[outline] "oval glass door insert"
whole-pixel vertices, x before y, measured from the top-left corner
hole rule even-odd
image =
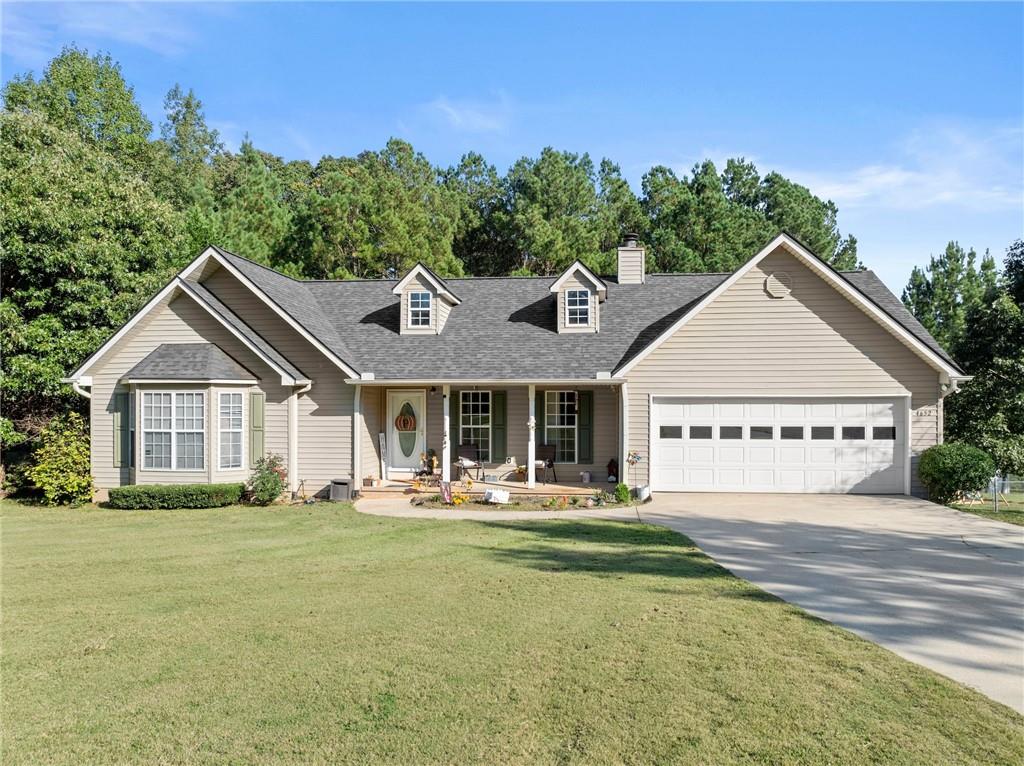
[[[402,452],[405,457],[410,457],[415,449],[417,438],[416,439],[417,432],[416,413],[410,402],[405,401],[400,409],[399,413],[395,420],[395,426],[398,433],[399,446]]]

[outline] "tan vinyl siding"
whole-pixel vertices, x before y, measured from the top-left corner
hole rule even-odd
[[[162,343],[212,342],[219,346],[257,376],[260,381],[257,388],[267,394],[267,449],[286,454],[286,398],[289,390],[279,384],[281,378],[187,295],[169,298],[156,307],[114,346],[91,370],[93,380],[90,425],[92,437],[92,469],[97,487],[104,489],[131,483],[179,483],[209,480],[210,455],[204,472],[148,471],[141,469],[141,420],[137,420],[136,453],[137,472],[113,466],[113,425],[114,393],[128,390],[117,382],[128,370]],[[216,424],[211,420],[208,405],[207,451],[216,435]],[[167,386],[146,385],[147,390],[172,390]],[[207,390],[208,385],[188,386],[189,390]],[[136,410],[142,405],[136,396]]]
[[[577,270],[564,281],[556,295],[558,329],[559,333],[594,333],[599,331],[599,307],[596,286],[588,279],[582,277]],[[567,324],[566,299],[566,291],[586,288],[590,294],[590,324],[586,326],[571,326]]]
[[[384,409],[383,388],[364,386],[361,395],[362,429],[360,440],[361,470],[360,483],[362,478],[369,477],[380,478],[380,458],[378,446],[379,434],[383,425]]]
[[[218,269],[205,280],[204,285],[268,342],[279,350],[313,382],[311,390],[299,397],[298,454],[299,480],[304,481],[306,494],[327,491],[331,479],[352,474],[352,420],[354,387],[345,383],[346,374],[226,270]],[[280,438],[287,444],[287,402],[283,401],[285,428],[280,431]],[[268,396],[268,449],[270,449],[271,427],[269,420],[270,401]]]
[[[643,248],[630,248],[620,247],[617,252],[617,261],[618,283],[623,284],[639,284],[644,282],[645,260],[645,252]]]
[[[440,334],[443,330],[449,315],[452,308],[448,301],[441,297],[435,297],[435,303],[437,310],[437,333]]]
[[[648,407],[649,395],[747,395],[771,397],[800,396],[912,396],[911,446],[914,455],[937,442],[938,427],[939,376],[937,372],[848,299],[782,249],[766,257],[629,372],[629,448],[638,450],[644,458],[637,475],[646,481],[649,454]],[[783,299],[770,299],[764,291],[764,279],[773,272],[785,272],[792,278],[792,293]],[[920,490],[913,460],[912,483],[915,493]]]

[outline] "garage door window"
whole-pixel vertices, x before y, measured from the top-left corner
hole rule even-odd
[[[896,428],[887,426],[883,427],[875,426],[873,429],[873,439],[878,440],[896,440]]]
[[[689,431],[689,439],[706,440],[712,439],[713,430],[711,426],[690,426]]]
[[[834,440],[834,428],[831,426],[812,426],[811,431],[811,436],[812,440]]]
[[[843,440],[863,440],[865,437],[865,428],[862,426],[842,426],[842,436]]]
[[[668,426],[662,425],[659,429],[659,436],[663,439],[682,439],[683,435],[682,430],[682,426]]]
[[[753,440],[771,440],[774,435],[774,426],[750,426],[750,438]]]
[[[782,440],[802,440],[804,437],[804,428],[801,426],[781,426],[780,431]]]
[[[735,440],[742,439],[743,433],[742,426],[721,426],[719,432],[719,438],[723,440]]]

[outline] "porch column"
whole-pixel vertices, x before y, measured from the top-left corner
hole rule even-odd
[[[536,467],[535,462],[536,458],[535,443],[536,419],[535,404],[535,384],[528,384],[528,446],[527,469],[527,487],[531,489],[535,487],[536,481]]]
[[[444,384],[442,389],[443,422],[442,445],[442,481],[447,482],[451,482],[451,451],[450,428],[450,408],[451,388],[449,384]]]
[[[299,470],[298,463],[298,433],[299,421],[298,388],[293,388],[288,398],[288,444],[287,465],[288,487],[289,492],[293,494],[298,491],[299,481],[298,474]]]
[[[629,404],[627,383],[623,383],[619,388],[620,402],[620,444],[619,473],[618,482],[627,484],[627,457],[629,453]],[[651,454],[647,454],[648,467],[651,459]],[[652,417],[649,408],[648,417]],[[650,444],[648,448],[650,453]]]
[[[363,428],[363,422],[361,402],[362,386],[357,384],[354,388],[353,407],[352,469],[353,473],[351,486],[353,491],[360,491],[362,486],[361,453],[361,436]]]

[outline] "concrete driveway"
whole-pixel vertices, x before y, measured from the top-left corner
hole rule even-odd
[[[724,567],[770,592],[910,659],[970,686],[1024,713],[1024,529],[905,497],[822,495],[660,494],[640,511],[645,521],[662,524],[687,535]]]

